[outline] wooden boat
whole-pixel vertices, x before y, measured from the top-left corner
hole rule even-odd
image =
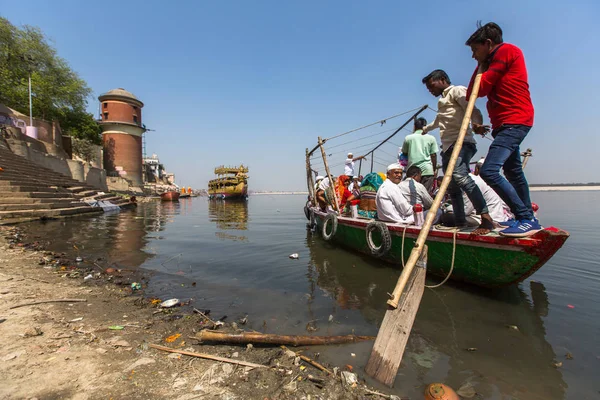
[[[221,166],[215,168],[214,172],[217,178],[209,181],[208,186],[208,194],[210,199],[246,199],[248,195],[248,186],[247,182],[248,178],[248,168],[241,165],[240,166],[230,167]]]
[[[163,192],[160,196],[162,201],[178,201],[180,196],[180,193],[177,191],[166,191],[168,192]]]
[[[527,238],[514,238],[504,237],[494,232],[487,235],[476,236],[467,231],[458,232],[454,241],[454,232],[435,228],[430,231],[427,241],[428,249],[427,272],[445,278],[450,272],[454,247],[455,249],[454,265],[450,279],[485,287],[504,286],[520,282],[530,276],[545,264],[562,246],[569,236],[567,232],[554,227],[549,227]],[[353,218],[324,213],[319,208],[309,208],[310,216],[320,234],[326,239],[351,249],[383,260],[401,266],[407,261],[420,230],[418,226],[387,223],[363,218]],[[372,229],[375,224],[386,227],[389,234],[390,242],[388,250],[384,252],[381,228]],[[337,224],[337,230],[331,226]]]
[[[569,233],[554,227],[548,227],[527,238],[516,238],[504,237],[495,232],[485,235],[471,235],[468,230],[456,232],[434,228],[429,232],[427,240],[428,250],[427,271],[431,274],[484,287],[494,287],[517,283],[529,277],[545,264],[562,246],[569,237]],[[325,213],[315,206],[315,185],[313,174],[317,175],[317,171],[313,169],[311,162],[315,160],[315,167],[323,168],[327,176],[332,176],[328,163],[324,144],[349,134],[364,133],[363,139],[352,138],[352,146],[357,147],[373,146],[371,150],[365,151],[358,166],[358,174],[361,175],[362,161],[367,155],[371,159],[370,172],[374,172],[374,162],[381,147],[389,152],[397,150],[397,146],[389,141],[427,108],[426,104],[421,107],[390,135],[375,145],[370,141],[372,137],[385,132],[374,133],[364,129],[377,129],[386,122],[403,114],[399,114],[326,139],[318,138],[318,143],[312,150],[306,149],[306,175],[310,202],[304,207],[311,228],[316,228],[324,238],[356,251],[402,266],[408,259],[420,230],[418,226],[386,223],[359,217],[355,218],[340,216],[335,212]],[[525,164],[531,153],[529,148],[523,155]],[[319,150],[322,160],[317,160],[318,156],[312,155]],[[367,140],[370,142],[362,145],[359,140]],[[342,158],[340,163],[333,166],[346,164]],[[385,166],[381,161],[377,161],[380,167]],[[392,157],[389,163],[397,161]],[[389,154],[385,150],[380,154]],[[344,157],[343,152],[337,158]],[[343,143],[333,147],[340,147]]]

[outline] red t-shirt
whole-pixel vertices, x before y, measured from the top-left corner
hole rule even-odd
[[[529,126],[533,126],[534,112],[529,90],[527,71],[523,54],[519,48],[511,44],[503,43],[494,50],[490,57],[489,67],[482,76],[478,97],[488,96],[487,108],[493,129],[505,124],[517,124]],[[472,86],[477,72],[476,68],[468,88],[466,98],[470,97]]]

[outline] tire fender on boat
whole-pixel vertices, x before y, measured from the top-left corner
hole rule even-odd
[[[338,220],[336,215],[334,214],[328,214],[325,218],[323,222],[322,231],[321,231],[323,239],[327,241],[331,240],[336,233],[338,225]],[[331,231],[328,235],[327,231],[327,228],[330,222],[332,223]]]
[[[366,238],[368,246],[371,252],[375,256],[380,257],[385,255],[390,250],[392,242],[390,233],[386,224],[382,222],[378,221],[372,221],[367,224],[366,230]],[[378,246],[376,246],[373,240],[372,235],[375,230],[379,231],[381,235],[381,244]]]

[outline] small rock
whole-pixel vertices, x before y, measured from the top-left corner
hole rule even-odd
[[[288,349],[286,349],[285,351],[284,349],[284,354],[289,357],[291,358],[295,358],[296,357],[296,353]]]
[[[456,393],[462,398],[472,398],[476,395],[476,391],[470,383],[466,383],[457,390]]]
[[[177,359],[177,360],[181,359],[181,354],[176,353],[172,353],[168,355],[167,358],[172,359]]]
[[[232,354],[232,358],[235,358],[239,357],[239,353],[237,352],[235,352]]]
[[[24,350],[21,350],[8,354],[1,359],[4,361],[9,361],[15,359],[20,356],[26,353],[25,352]]]
[[[301,358],[297,356],[296,356],[294,360],[294,365],[296,366],[300,365]]]
[[[123,340],[119,340],[112,343],[112,345],[116,347],[130,347],[130,345],[127,341]]]
[[[204,391],[204,386],[202,384],[198,384],[191,390],[196,391]]]
[[[97,348],[96,351],[101,354],[106,354],[107,352],[107,350],[102,348]]]
[[[33,337],[42,335],[43,333],[40,327],[30,327],[20,336],[22,336],[26,338],[29,337]]]
[[[253,345],[251,344],[247,344],[247,351],[249,351],[253,349]]]

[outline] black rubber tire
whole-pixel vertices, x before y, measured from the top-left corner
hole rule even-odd
[[[338,220],[336,215],[334,214],[328,214],[324,219],[321,233],[324,240],[327,241],[331,240],[335,235],[337,231],[338,224]],[[331,221],[332,227],[331,231],[328,235],[327,231],[327,228],[329,224],[330,220]]]
[[[388,253],[391,247],[392,242],[390,233],[385,223],[378,221],[370,221],[366,228],[366,238],[368,246],[372,254],[377,257],[381,257]],[[382,242],[380,246],[376,246],[372,238],[372,234],[375,230],[379,230],[380,234],[381,234]]]

